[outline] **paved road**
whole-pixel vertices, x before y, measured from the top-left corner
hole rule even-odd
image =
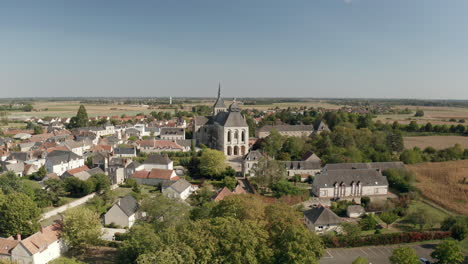
[[[370,263],[375,264],[390,264],[389,259],[388,259],[394,249],[399,247],[394,245],[390,245],[388,246],[374,246],[370,247],[350,248],[328,249],[326,251],[323,258],[320,260],[320,264],[351,264],[359,255],[368,259]],[[419,257],[423,257],[433,262],[433,259],[429,256],[437,244],[434,243],[428,243],[430,244],[410,245],[416,252]]]

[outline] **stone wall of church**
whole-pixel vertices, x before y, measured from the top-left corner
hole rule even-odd
[[[249,136],[248,127],[224,127],[223,135],[224,139],[224,147],[223,145],[224,153],[228,156],[242,156],[248,154],[249,145],[248,140],[249,142]]]

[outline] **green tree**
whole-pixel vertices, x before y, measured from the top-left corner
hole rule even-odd
[[[26,194],[13,192],[4,196],[0,205],[0,236],[9,237],[17,234],[26,235],[30,235],[36,232],[39,228],[40,210],[34,201]]]
[[[85,105],[80,105],[80,106],[77,113],[76,117],[77,119],[77,123],[78,127],[86,127],[88,123],[88,119],[89,120],[87,112],[84,106]]]
[[[424,111],[420,109],[417,109],[414,116],[417,117],[423,117],[424,115]]]
[[[76,253],[81,253],[85,251],[89,246],[96,245],[100,243],[100,238],[102,234],[101,228],[102,228],[100,219],[98,214],[86,208],[74,208],[69,210],[64,213],[63,222],[62,226],[63,230],[62,235],[68,247]]]
[[[406,216],[405,220],[410,223],[415,227],[419,227],[419,230],[423,230],[423,229],[428,227],[430,228],[433,226],[434,222],[433,217],[428,210],[420,208],[418,208],[418,209],[411,213]]]
[[[229,176],[228,177],[224,177],[223,181],[222,179],[222,184],[225,188],[226,187],[232,191],[236,186],[237,184],[237,179],[235,177]]]
[[[267,155],[271,157],[276,158],[278,154],[281,150],[285,139],[277,130],[273,129],[267,137],[263,140],[261,144],[261,148]]]
[[[286,180],[281,180],[276,183],[272,184],[271,187],[270,187],[273,192],[274,196],[278,198],[285,195],[296,195],[301,193],[299,189]]]
[[[380,214],[379,217],[386,225],[387,227],[398,219],[398,215],[392,212],[384,212]]]
[[[224,171],[226,168],[225,160],[225,156],[223,152],[215,150],[209,149],[204,149],[200,157],[199,165],[200,173],[203,175],[212,177],[217,177],[221,175]]]
[[[360,225],[352,223],[346,222],[342,222],[341,225],[343,231],[346,236],[351,237],[356,237],[360,235],[362,230],[361,229]]]
[[[369,262],[366,258],[359,256],[359,257],[355,259],[352,263],[353,264],[369,264]]]
[[[389,258],[389,259],[392,264],[418,264],[419,262],[418,256],[416,254],[415,250],[409,247],[400,247],[394,250],[393,250],[392,254]]]
[[[284,166],[281,162],[273,160],[268,160],[264,158],[261,158],[258,163],[258,166],[254,169],[255,177],[251,180],[262,189],[268,188],[274,184],[275,184],[281,180],[286,179],[287,175],[287,172]]]
[[[437,260],[436,264],[458,264],[463,262],[464,261],[464,257],[462,253],[461,254],[460,246],[459,242],[450,239],[442,242],[438,245],[437,246],[435,250],[431,253],[431,257],[432,257]]]
[[[37,172],[33,174],[33,178],[37,181],[41,181],[47,174],[47,172],[44,166],[41,166]]]
[[[60,202],[60,197],[65,196],[69,194],[65,189],[64,183],[62,180],[56,179],[49,179],[45,181],[44,180],[45,189],[47,192],[49,199],[52,203],[54,206],[58,206]]]
[[[182,224],[188,220],[190,215],[190,207],[187,205],[176,200],[167,197],[160,194],[143,200],[141,206],[141,210],[147,214],[147,221],[153,224],[158,230]]]
[[[367,231],[368,230],[372,230],[376,229],[378,225],[378,221],[374,218],[376,217],[372,215],[365,215],[359,222],[359,223],[362,229],[363,230]]]
[[[411,149],[413,150],[407,149],[406,149],[401,153],[400,158],[400,160],[404,162],[406,164],[412,164],[419,163],[423,161],[422,152],[416,149]]]
[[[38,125],[35,125],[33,131],[34,129],[34,134],[39,135],[37,134],[41,134],[43,133],[43,129],[42,126]]]

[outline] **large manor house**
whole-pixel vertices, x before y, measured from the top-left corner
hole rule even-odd
[[[213,149],[216,149],[224,152],[228,156],[243,156],[248,153],[249,145],[249,129],[245,117],[241,114],[241,110],[237,102],[235,101],[227,108],[224,101],[221,97],[221,90],[219,85],[218,92],[218,96],[213,108],[212,116],[199,116],[195,118],[194,127],[194,137],[198,144],[203,144]]]

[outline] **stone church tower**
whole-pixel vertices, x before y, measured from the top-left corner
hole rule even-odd
[[[228,110],[223,99],[221,98],[220,85],[218,86],[218,96],[213,108],[213,116],[206,117],[202,116],[195,117],[194,122],[194,137],[198,145],[203,144],[213,149],[216,149],[222,151],[228,156],[242,156],[247,154],[249,149],[249,129],[246,121],[237,102],[233,101]]]
[[[219,82],[218,92],[218,96],[216,101],[213,107],[213,116],[215,116],[219,113],[222,112],[226,112],[227,110],[227,108],[225,104],[223,99],[221,97],[221,86]]]

